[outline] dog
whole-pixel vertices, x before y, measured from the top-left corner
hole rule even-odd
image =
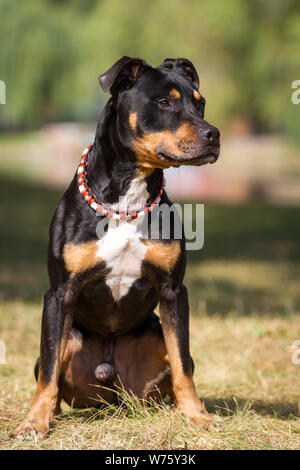
[[[163,205],[172,206],[164,188],[163,170],[172,166],[189,165],[198,166],[217,161],[220,149],[220,134],[218,129],[204,120],[205,98],[199,93],[199,77],[191,61],[183,58],[167,59],[155,69],[141,59],[124,56],[98,78],[103,90],[110,91],[111,96],[100,116],[93,144],[84,153],[77,172],[57,207],[51,224],[48,254],[48,270],[51,287],[45,295],[42,320],[40,357],[35,368],[37,386],[31,410],[17,431],[21,435],[33,430],[40,436],[47,434],[53,417],[60,412],[61,399],[76,407],[96,406],[103,401],[110,403],[115,401],[114,386],[119,385],[139,398],[171,396],[177,407],[190,421],[209,426],[212,419],[197,395],[193,380],[193,363],[189,349],[189,310],[187,290],[183,283],[186,262],[185,239],[176,239],[171,229],[169,238],[143,238],[140,231],[141,220],[146,218],[151,226],[152,209]],[[107,228],[97,237],[98,223],[109,219]],[[159,303],[160,319],[153,311]]]

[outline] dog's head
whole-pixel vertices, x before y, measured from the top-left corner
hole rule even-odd
[[[118,133],[124,146],[133,150],[136,156],[138,166],[152,168],[167,168],[171,166],[190,165],[197,166],[214,162],[218,159],[220,148],[220,134],[218,129],[204,120],[205,98],[200,94],[198,73],[192,63],[186,59],[167,59],[159,66],[154,69],[143,60],[124,56],[106,72],[99,77],[99,81],[103,89],[111,92],[113,105],[116,110]]]

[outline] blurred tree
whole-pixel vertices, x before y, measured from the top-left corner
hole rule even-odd
[[[98,114],[102,97],[97,82],[97,76],[122,55],[141,56],[155,66],[166,57],[186,56],[194,62],[199,71],[202,91],[208,100],[208,118],[224,129],[233,118],[247,119],[256,131],[286,131],[293,137],[299,136],[299,108],[291,103],[291,82],[299,78],[300,8],[298,0],[274,0],[270,3],[263,0],[228,0],[224,2],[208,0],[163,0],[126,0],[46,0],[21,2],[17,0],[0,0],[0,78],[7,83],[7,105],[1,108],[0,126],[5,127],[35,127],[49,121],[66,119],[85,120],[93,118]]]

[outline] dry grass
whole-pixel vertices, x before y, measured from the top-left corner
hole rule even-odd
[[[172,405],[165,403],[146,407],[127,397],[127,408],[111,407],[102,411],[91,410],[79,411],[64,407],[64,413],[55,420],[53,431],[48,438],[39,442],[12,439],[10,435],[28,410],[34,390],[33,365],[38,352],[41,305],[10,301],[1,304],[0,337],[7,345],[7,365],[0,365],[0,449],[300,449],[299,395],[300,385],[300,366],[293,365],[291,359],[291,344],[296,339],[300,339],[300,323],[297,315],[290,315],[284,318],[275,316],[265,317],[254,316],[239,317],[232,314],[226,317],[206,316],[191,320],[191,347],[196,366],[195,379],[198,392],[203,398],[210,412],[218,414],[217,425],[214,430],[207,432],[196,426],[186,423],[185,419],[175,413]]]

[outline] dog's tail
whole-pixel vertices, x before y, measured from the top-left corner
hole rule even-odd
[[[102,363],[98,364],[95,370],[95,376],[98,381],[104,384],[108,384],[113,382],[116,376],[116,372],[113,364],[113,360],[115,345],[115,339],[113,335],[104,338],[104,360]]]

